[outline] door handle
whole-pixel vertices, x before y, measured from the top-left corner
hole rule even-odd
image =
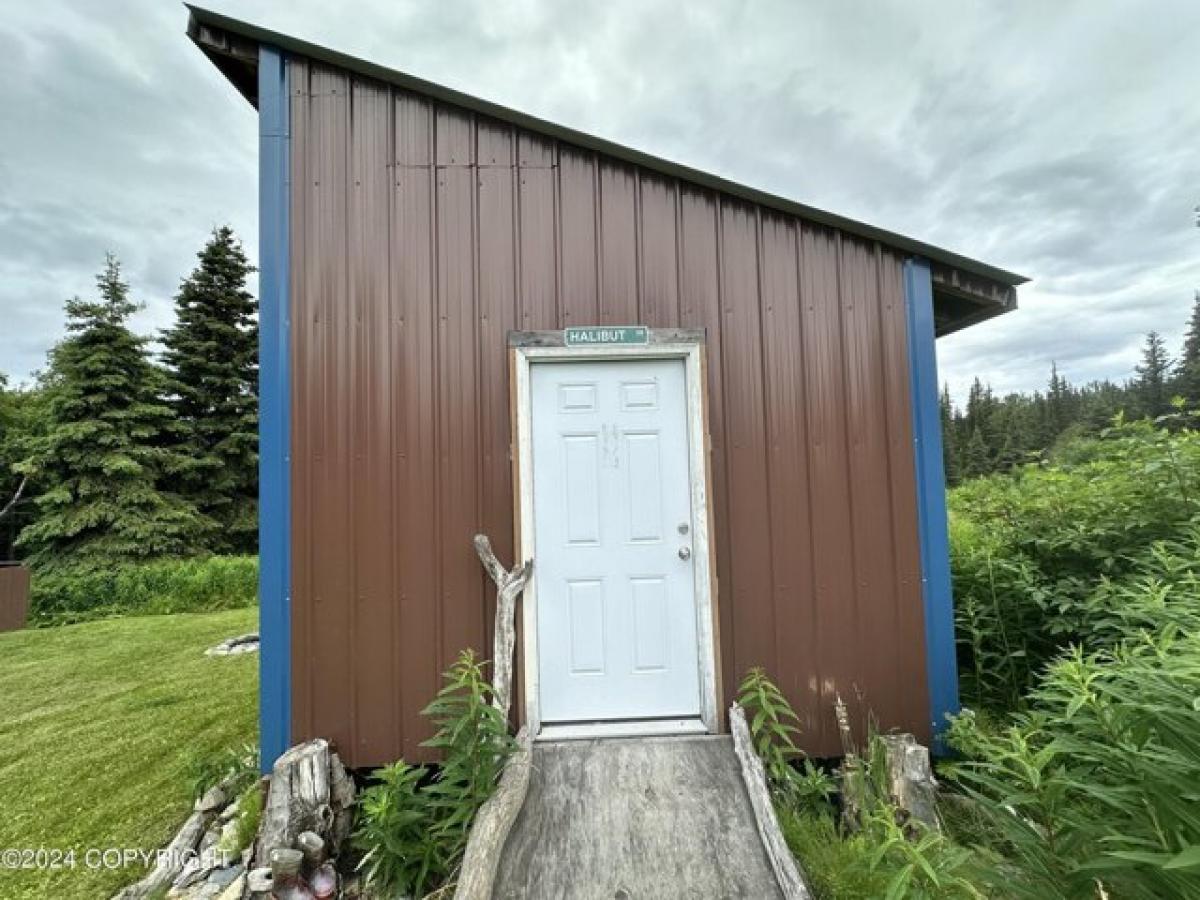
[[[680,559],[686,561],[690,559],[691,555],[691,551],[689,547],[685,546],[679,548],[678,555]]]

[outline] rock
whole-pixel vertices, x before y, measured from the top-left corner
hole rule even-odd
[[[219,895],[217,900],[241,900],[247,889],[247,877],[243,870]]]
[[[177,892],[173,890],[167,895],[170,900],[215,900],[222,891],[223,887],[207,882],[203,882]]]
[[[251,870],[247,874],[247,887],[252,894],[256,894],[261,893],[266,894],[271,891],[273,884],[272,873],[270,867],[261,867]]]
[[[223,822],[227,822],[237,816],[240,810],[240,800],[235,800],[227,806],[225,808],[220,814],[219,819]]]
[[[244,868],[239,864],[216,869],[209,875],[207,880],[209,884],[214,884],[221,888],[225,887],[240,877],[244,873]]]
[[[223,850],[219,848],[234,848],[237,839],[238,821],[230,820],[223,824],[219,838],[216,844],[217,851],[216,855],[220,865],[227,866],[231,865],[235,859],[243,855],[229,850]]]
[[[231,855],[220,849],[219,845],[215,844],[203,852],[200,857],[201,866],[204,870],[206,879],[213,870],[228,867],[233,861]]]
[[[225,656],[258,651],[260,646],[258,633],[250,633],[227,639],[204,651],[206,656]]]
[[[219,822],[214,822],[214,824],[206,831],[201,840],[198,847],[199,852],[202,854],[217,844],[221,834],[221,827]]]
[[[194,807],[195,811],[205,813],[214,813],[224,807],[228,801],[226,793],[222,787],[218,785],[207,790],[196,802]]]
[[[191,857],[184,864],[172,884],[172,889],[180,891],[188,888],[202,879],[206,873],[199,857]]]

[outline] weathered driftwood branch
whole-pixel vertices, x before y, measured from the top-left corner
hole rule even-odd
[[[506,764],[496,791],[481,807],[472,825],[454,896],[455,900],[487,900],[491,898],[502,852],[514,823],[524,803],[530,779],[532,751],[528,730],[523,727],[517,737],[517,748]]]
[[[141,900],[165,891],[179,874],[183,866],[187,854],[193,852],[216,815],[212,809],[195,809],[175,837],[159,856],[155,868],[141,880],[118,893],[113,900]]]
[[[730,708],[730,725],[735,753],[739,761],[744,782],[750,799],[759,833],[778,883],[785,900],[811,900],[811,893],[803,874],[783,837],[771,799],[763,763],[756,753],[742,707],[736,701]]]
[[[515,613],[516,599],[524,589],[532,573],[533,561],[529,560],[510,571],[505,570],[494,555],[488,536],[480,534],[474,537],[474,546],[482,563],[498,590],[493,654],[493,677],[494,705],[507,718],[510,712],[515,641]]]
[[[27,484],[28,476],[24,476],[21,481],[14,495],[4,507],[0,511],[0,520],[14,508],[21,498]]]

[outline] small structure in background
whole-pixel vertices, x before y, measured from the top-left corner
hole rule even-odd
[[[30,570],[19,563],[0,562],[0,632],[18,630],[24,627],[30,604]]]

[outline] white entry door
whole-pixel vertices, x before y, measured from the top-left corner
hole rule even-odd
[[[627,361],[541,362],[530,367],[538,682],[540,718],[543,724],[694,718],[700,715],[700,686],[685,378],[683,359],[632,359]]]

